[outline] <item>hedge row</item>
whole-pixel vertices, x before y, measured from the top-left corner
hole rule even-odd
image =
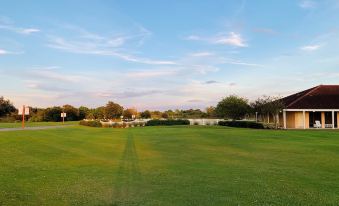
[[[251,121],[219,121],[218,125],[219,124],[221,126],[235,127],[244,128],[248,128],[263,129],[265,128],[263,124],[261,123],[259,123]]]
[[[177,119],[179,120],[151,120],[146,123],[146,126],[163,126],[180,125],[189,125],[191,121],[187,120]]]
[[[94,120],[87,121],[83,120],[82,119],[79,123],[80,125],[94,127],[102,127],[102,125],[100,121]]]

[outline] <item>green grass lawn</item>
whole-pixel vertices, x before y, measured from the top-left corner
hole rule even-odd
[[[64,125],[62,122],[25,122],[25,127],[29,127],[46,126],[52,126],[69,125],[75,125],[79,124],[79,121],[65,121]],[[22,123],[20,122],[16,122],[14,123],[0,123],[0,128],[17,128],[22,127]]]
[[[154,127],[119,129],[106,129],[75,126],[66,128],[45,130],[0,132],[0,205],[177,205],[330,205],[339,205],[339,131],[287,131],[236,129],[220,127]]]

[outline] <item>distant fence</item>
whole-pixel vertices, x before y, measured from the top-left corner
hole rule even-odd
[[[100,123],[105,127],[106,125],[106,127],[118,124],[121,125],[123,124],[127,126],[131,126],[140,125],[144,126],[150,119],[136,119],[136,120],[128,122],[121,122],[123,121],[118,122],[109,120],[100,120]],[[218,125],[219,120],[220,121],[224,121],[224,119],[186,119],[190,121],[190,125],[200,125],[205,126],[214,125]],[[85,119],[85,121],[89,121],[87,120]]]
[[[205,126],[212,125],[218,125],[219,120],[220,121],[223,121],[223,119],[187,119],[190,121],[190,125],[201,125]]]

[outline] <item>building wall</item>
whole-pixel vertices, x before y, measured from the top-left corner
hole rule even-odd
[[[286,112],[286,127],[292,129],[297,128],[299,129],[303,129],[304,127],[303,112],[293,112],[290,111]],[[309,112],[305,112],[305,128],[309,128]],[[280,121],[280,126],[282,127],[284,126],[283,119],[283,115],[279,115]]]
[[[286,127],[289,128],[295,128],[295,112],[286,112]]]
[[[294,113],[295,115],[295,128],[302,129],[304,128],[304,119],[303,112],[296,112]]]

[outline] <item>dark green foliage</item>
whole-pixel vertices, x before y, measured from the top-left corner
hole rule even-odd
[[[102,125],[100,121],[94,120],[89,121],[81,120],[79,123],[80,125],[92,127],[102,127]]]
[[[3,117],[8,115],[16,111],[16,109],[13,105],[9,100],[5,100],[4,97],[0,97],[0,117]]]
[[[151,120],[146,123],[146,126],[163,126],[180,125],[188,125],[190,124],[189,120],[184,120],[180,119],[176,120],[171,120],[171,119],[169,120]]]
[[[263,129],[265,128],[263,124],[261,123],[259,123],[251,121],[220,121],[219,120],[218,125],[223,126],[233,127],[248,128]]]
[[[46,108],[43,113],[43,120],[49,122],[49,121],[53,121],[56,122],[61,121],[61,115],[60,117],[62,110],[62,108],[60,107],[53,107],[49,108]]]
[[[140,113],[140,117],[144,119],[148,119],[151,118],[151,112],[148,110],[146,110]]]
[[[223,99],[218,103],[216,108],[215,111],[218,117],[224,118],[228,118],[234,120],[239,120],[244,118],[246,114],[250,111],[250,108],[248,104],[248,100],[244,98],[233,95],[232,95]]]
[[[89,114],[90,110],[90,109],[84,106],[80,106],[79,109],[79,118],[78,116],[79,120],[85,119],[88,114]]]
[[[104,108],[104,112],[105,118],[112,119],[116,118],[120,118],[120,117],[123,113],[124,110],[122,106],[118,104],[111,101],[109,101],[106,105],[105,110]]]

